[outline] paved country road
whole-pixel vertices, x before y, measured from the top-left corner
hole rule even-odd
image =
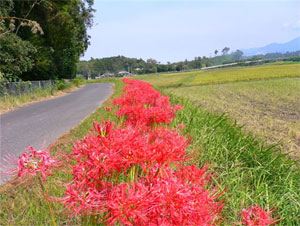
[[[7,113],[0,115],[0,165],[5,163],[1,160],[5,154],[10,153],[18,156],[25,150],[24,148],[30,145],[37,149],[41,148],[45,143],[45,147],[54,142],[55,142],[58,137],[66,133],[78,124],[95,110],[108,98],[112,91],[112,84],[86,84],[85,86],[64,96],[35,103],[28,105]],[[0,176],[0,185],[1,183],[1,174]]]

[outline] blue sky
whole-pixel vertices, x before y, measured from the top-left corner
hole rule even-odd
[[[275,1],[235,0],[228,1],[216,0],[207,1],[161,0],[144,1],[140,0],[133,1],[95,0],[94,8],[96,9],[93,28],[88,31],[91,36],[91,44],[82,59],[100,58],[120,55],[144,59],[153,58],[163,63],[168,61],[173,62],[188,59],[192,59],[196,56],[210,56],[215,49],[222,50],[226,45],[232,50],[259,47],[275,42],[279,43],[286,42],[300,35],[300,1],[289,1],[279,0]]]

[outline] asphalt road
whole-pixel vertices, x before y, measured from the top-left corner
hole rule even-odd
[[[26,146],[33,146],[36,150],[43,146],[46,147],[50,144],[56,141],[56,139],[67,132],[78,124],[95,110],[108,98],[112,91],[112,84],[86,84],[84,87],[63,96],[31,104],[7,113],[0,115],[0,165],[5,163],[2,160],[4,156],[8,153],[18,156],[24,151]],[[0,184],[3,183],[4,177],[0,175]]]

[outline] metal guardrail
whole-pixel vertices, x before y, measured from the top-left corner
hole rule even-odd
[[[55,83],[55,81],[53,80],[44,80],[40,81],[36,81],[18,82],[12,82],[1,84],[0,89],[0,96],[9,95],[21,95],[25,93],[31,93],[35,91],[37,89],[44,89],[52,87]]]

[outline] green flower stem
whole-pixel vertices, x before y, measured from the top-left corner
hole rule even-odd
[[[55,220],[53,211],[51,205],[50,201],[46,198],[46,190],[43,184],[42,177],[41,179],[41,175],[42,174],[38,173],[38,178],[43,194],[47,202],[50,212],[53,225],[56,226],[56,222]]]

